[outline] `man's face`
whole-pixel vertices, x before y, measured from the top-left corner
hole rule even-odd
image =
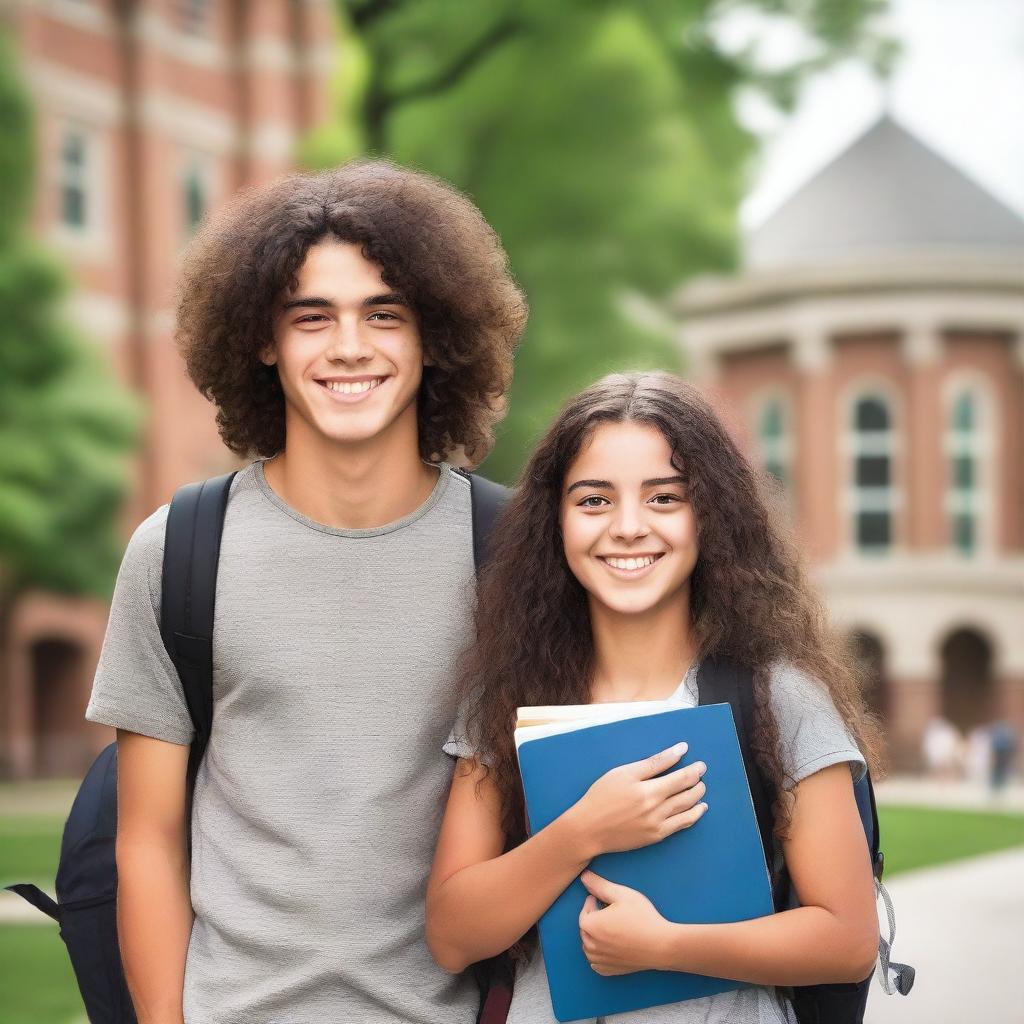
[[[286,402],[286,429],[289,440],[297,433],[309,432],[339,444],[361,444],[403,427],[416,432],[416,399],[425,363],[418,325],[412,310],[383,280],[380,266],[366,259],[357,244],[327,238],[310,248],[297,276],[297,288],[283,296],[274,315],[273,343],[260,355],[264,364],[277,366]]]

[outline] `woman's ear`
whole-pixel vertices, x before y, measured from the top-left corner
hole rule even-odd
[[[263,364],[267,366],[275,366],[278,360],[275,343],[271,342],[260,350],[258,357]]]

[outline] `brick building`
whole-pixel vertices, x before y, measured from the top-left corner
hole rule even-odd
[[[238,189],[292,169],[297,140],[328,117],[328,78],[333,32],[331,0],[0,0],[0,18],[15,40],[36,108],[39,179],[34,224],[37,236],[64,258],[77,281],[70,314],[83,332],[106,351],[121,378],[144,398],[148,413],[126,530],[170,497],[178,484],[225,470],[231,457],[216,435],[212,410],[188,382],[172,342],[175,277],[180,254],[202,215]],[[17,776],[77,772],[110,737],[109,731],[84,724],[82,718],[105,625],[104,605],[30,593],[16,607],[5,667],[0,665],[0,772]]]
[[[938,712],[966,731],[996,717],[1009,717],[1024,731],[1024,221],[886,116],[812,179],[745,241],[745,269],[734,277],[696,280],[678,293],[679,337],[692,373],[722,403],[748,449],[780,482],[794,522],[837,624],[853,635],[872,669],[872,700],[886,722],[894,762],[905,767],[916,762],[924,726]]]

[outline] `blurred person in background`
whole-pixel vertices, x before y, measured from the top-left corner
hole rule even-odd
[[[161,640],[159,602],[166,505],[139,526],[124,555],[87,717],[119,730],[118,925],[124,969],[140,1024],[447,1022],[474,1019],[479,997],[473,979],[449,976],[433,963],[425,943],[422,900],[451,765],[440,748],[450,720],[454,658],[469,634],[474,568],[470,483],[446,459],[480,460],[490,448],[527,310],[498,238],[471,202],[441,181],[382,162],[356,162],[320,175],[293,176],[241,194],[200,232],[185,261],[176,333],[192,380],[217,406],[221,437],[235,454],[259,456],[232,481],[221,544],[213,651],[213,732],[194,787],[191,862],[186,849],[186,769],[193,728],[177,675]]]
[[[962,769],[964,760],[964,738],[955,725],[941,715],[936,715],[928,723],[922,736],[922,754],[927,773],[932,777],[940,779],[952,779],[958,777]]]

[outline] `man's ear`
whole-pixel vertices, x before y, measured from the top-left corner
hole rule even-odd
[[[272,342],[260,350],[258,357],[263,364],[267,366],[272,366],[276,365],[278,358],[275,344]]]

